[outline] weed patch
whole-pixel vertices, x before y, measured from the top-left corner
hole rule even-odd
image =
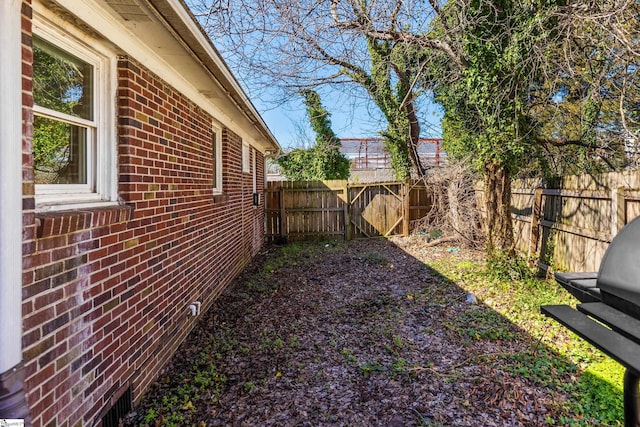
[[[498,360],[502,369],[536,383],[569,395],[570,399],[562,405],[567,415],[548,420],[550,425],[599,425],[603,426],[618,425],[623,416],[621,399],[623,367],[557,323],[544,317],[539,311],[542,304],[575,304],[576,300],[554,283],[526,275],[520,280],[508,278],[489,272],[478,262],[447,260],[428,264],[469,292],[474,294],[492,310],[471,310],[461,319],[456,320],[453,324],[460,334],[470,339],[517,339],[520,334],[513,325],[530,337],[529,349],[513,354],[501,355]]]

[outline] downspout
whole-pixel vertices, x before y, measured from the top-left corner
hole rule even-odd
[[[0,6],[0,85],[0,207],[0,289],[0,419],[24,419],[29,426],[29,411],[25,400],[24,383],[24,371],[22,363],[22,180],[22,57],[21,0],[2,0]]]

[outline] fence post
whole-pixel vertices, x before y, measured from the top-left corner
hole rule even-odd
[[[349,186],[348,181],[345,181],[345,184],[343,188],[344,194],[344,216],[343,214],[344,221],[344,225],[345,241],[352,240],[351,227],[351,222],[350,218],[351,214],[351,204]]]
[[[612,220],[612,233],[611,238],[615,237],[615,236],[624,226],[626,222],[626,210],[625,187],[619,187],[612,190],[612,212],[613,216]]]
[[[409,181],[402,183],[403,193],[403,227],[402,236],[408,236],[410,231],[410,193],[411,189],[410,182]]]
[[[542,194],[543,190],[540,186],[534,190],[534,203],[532,211],[531,227],[530,232],[530,244],[529,255],[536,258],[538,250],[539,237],[540,219],[542,215],[541,206],[542,208]]]
[[[279,196],[280,206],[280,237],[286,240],[287,236],[285,224],[286,215],[285,202],[285,191],[284,184],[280,186]]]

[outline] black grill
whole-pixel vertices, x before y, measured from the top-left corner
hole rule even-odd
[[[604,255],[598,272],[578,273],[556,273],[555,277],[558,282],[581,302],[575,308],[565,305],[550,305],[541,307],[541,313],[553,318],[619,362],[626,368],[624,380],[624,401],[625,427],[640,427],[640,216],[629,223],[615,236]]]
[[[640,216],[627,224],[614,238],[606,252],[601,263],[596,285],[601,289],[603,302],[614,307],[623,312],[640,319]]]
[[[636,318],[640,318],[640,216],[626,225],[615,237],[610,244],[601,262],[599,272],[555,273],[555,279],[559,283],[580,301],[584,303],[593,302],[602,302]]]

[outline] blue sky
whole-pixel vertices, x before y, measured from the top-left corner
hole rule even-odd
[[[215,46],[278,141],[283,149],[311,145],[315,139],[315,134],[310,128],[306,115],[306,110],[301,96],[291,95],[291,89],[281,87],[269,86],[270,79],[263,80],[255,69],[248,67],[240,54],[233,54],[233,43],[226,34],[222,33],[215,37]],[[343,82],[328,86],[323,86],[314,88],[320,95],[323,106],[330,112],[333,131],[341,138],[365,138],[378,137],[388,124],[378,109],[371,101],[365,90],[356,84]],[[441,137],[441,109],[429,101],[423,94],[416,104],[421,127],[421,137]],[[203,6],[199,0],[187,0],[187,4],[194,8],[196,15]],[[256,42],[250,34],[244,35],[250,44]],[[261,52],[269,52],[269,45],[261,45]],[[327,70],[318,69],[318,73],[326,74]],[[214,25],[210,31],[216,31]],[[272,55],[278,55],[277,49]],[[262,40],[259,34],[256,39]],[[277,103],[285,99],[285,103]],[[208,8],[204,7],[205,15]]]
[[[386,125],[379,115],[375,107],[367,107],[362,100],[354,100],[336,91],[324,91],[322,98],[322,103],[331,114],[332,129],[341,138],[356,138],[377,137]],[[305,108],[301,101],[291,101],[286,104],[277,106],[270,105],[269,100],[264,100],[259,96],[253,96],[248,93],[253,103],[284,150],[285,149],[303,145],[302,141],[308,140],[312,141],[315,137],[308,124],[305,113]],[[438,107],[428,102],[423,102],[421,110],[421,137],[441,137],[441,113]]]

